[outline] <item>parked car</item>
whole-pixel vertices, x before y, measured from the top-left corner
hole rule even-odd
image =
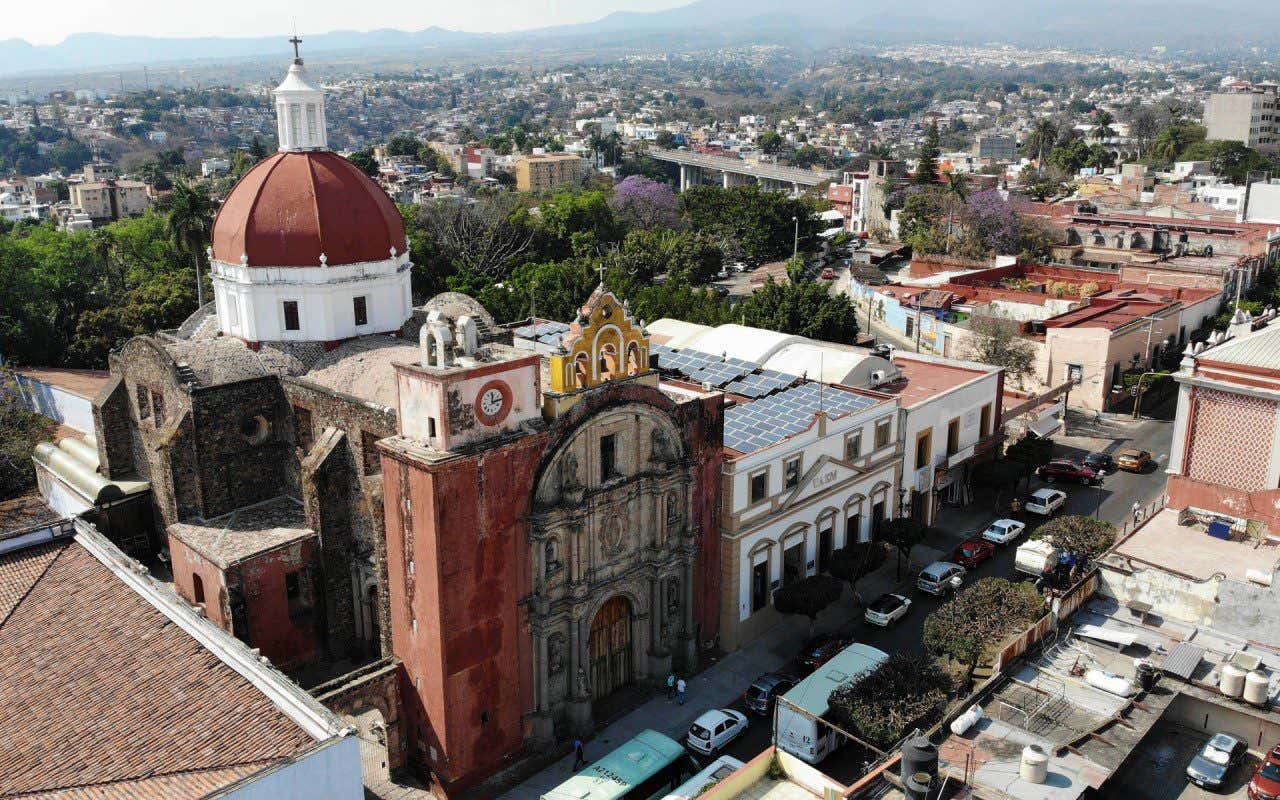
[[[820,277],[825,280],[833,280],[836,276],[834,269],[830,267],[827,267],[822,270]]]
[[[1280,745],[1276,745],[1266,756],[1256,769],[1254,774],[1247,785],[1246,793],[1250,800],[1280,800]]]
[[[971,539],[963,542],[954,549],[950,557],[950,561],[959,564],[967,569],[975,569],[979,564],[995,555],[995,545],[983,539]]]
[[[946,561],[938,561],[927,566],[919,574],[917,581],[917,587],[921,590],[934,595],[942,595],[948,592],[958,589],[966,572],[965,568],[958,564]]]
[[[1152,455],[1149,451],[1134,449],[1124,449],[1117,454],[1116,463],[1119,468],[1127,471],[1140,473],[1144,471],[1152,459]]]
[[[690,727],[686,741],[687,745],[695,751],[708,755],[718,751],[747,729],[748,721],[745,715],[733,709],[715,709],[704,713],[697,718]]]
[[[744,273],[748,268],[746,264],[742,262],[731,262],[725,265],[725,270],[737,273]]]
[[[1051,489],[1039,489],[1031,495],[1024,507],[1026,511],[1044,516],[1051,516],[1065,504],[1067,496],[1063,491]]]
[[[1084,465],[1098,472],[1103,472],[1112,473],[1116,471],[1116,463],[1112,456],[1104,452],[1094,452],[1089,454],[1081,461]]]
[[[836,655],[851,643],[851,641],[834,635],[820,635],[810,640],[802,652],[801,663],[810,670],[816,670]]]
[[[1002,545],[1016,540],[1026,529],[1026,524],[1020,521],[1006,518],[996,520],[982,532],[981,538],[992,543]]]
[[[1049,462],[1038,469],[1037,474],[1044,480],[1050,483],[1060,480],[1074,481],[1083,484],[1089,484],[1101,481],[1098,473],[1090,467],[1065,459],[1057,459]]]
[[[798,679],[793,676],[782,673],[766,673],[755,680],[744,694],[743,698],[745,707],[752,712],[766,716],[771,710],[777,698],[791,689],[798,683]]]
[[[885,593],[867,607],[864,616],[867,622],[883,627],[887,627],[907,614],[911,605],[911,600],[899,594]]]
[[[1211,737],[1186,768],[1186,775],[1193,783],[1203,788],[1217,789],[1222,786],[1231,767],[1243,760],[1247,752],[1247,744],[1236,736],[1220,732]]]

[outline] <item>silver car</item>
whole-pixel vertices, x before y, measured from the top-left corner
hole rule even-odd
[[[1214,789],[1220,788],[1232,766],[1242,761],[1247,752],[1247,744],[1242,740],[1230,734],[1216,733],[1204,746],[1191,761],[1186,770],[1187,777],[1199,787]]]

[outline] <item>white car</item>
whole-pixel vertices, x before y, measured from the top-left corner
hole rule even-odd
[[[688,746],[695,751],[708,755],[718,751],[747,729],[748,721],[745,715],[732,709],[717,709],[703,713],[691,725],[686,741]]]
[[[867,622],[883,627],[887,627],[907,614],[911,605],[911,600],[901,595],[888,593],[883,595],[867,607],[864,617]]]
[[[1044,516],[1050,516],[1060,509],[1066,502],[1067,496],[1063,491],[1052,489],[1039,489],[1032,494],[1025,505],[1026,511]]]
[[[1000,545],[1006,544],[1015,540],[1024,532],[1026,527],[1025,523],[1011,519],[1000,519],[993,522],[982,532],[981,537],[985,540]]]

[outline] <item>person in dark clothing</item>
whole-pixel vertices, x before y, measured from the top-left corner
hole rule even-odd
[[[580,739],[574,739],[573,746],[575,756],[575,760],[572,771],[576,772],[582,767],[586,767],[585,750],[584,742]]]

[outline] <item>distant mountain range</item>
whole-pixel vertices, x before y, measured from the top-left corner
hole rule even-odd
[[[773,0],[697,0],[689,5],[652,13],[618,12],[593,22],[504,34],[477,34],[434,27],[414,32],[386,29],[365,32],[342,31],[306,36],[306,53],[384,54],[415,51],[498,51],[549,43],[590,51],[593,46],[635,43],[636,49],[651,50],[674,46],[779,43],[817,48],[877,41],[1002,42],[1035,47],[1061,46],[1138,53],[1158,44],[1203,52],[1238,50],[1249,45],[1274,45],[1280,37],[1280,4],[1245,0],[885,0],[808,0],[802,4]],[[58,45],[34,46],[20,39],[0,40],[0,74],[58,71],[87,71],[109,67],[255,59],[280,55],[285,49],[281,36],[242,38],[164,38],[85,33],[72,35]]]

